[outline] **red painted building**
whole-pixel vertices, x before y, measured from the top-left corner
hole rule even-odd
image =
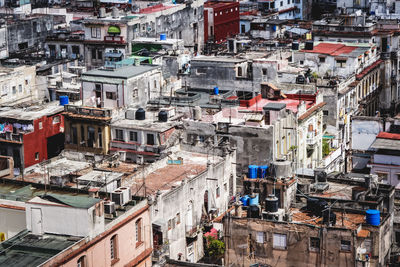
[[[239,33],[240,16],[239,15],[239,2],[210,1],[209,1],[204,4],[204,40],[205,42],[214,40],[217,44],[226,41],[226,38],[234,36]]]
[[[13,109],[0,111],[0,155],[13,157],[14,163],[14,168],[20,171],[25,168],[41,162],[57,155],[61,152],[64,146],[64,116],[61,114],[64,110],[63,106],[52,104],[42,106],[29,108],[25,110],[21,109]]]

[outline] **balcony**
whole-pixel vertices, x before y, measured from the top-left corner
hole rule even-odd
[[[199,225],[186,225],[185,227],[186,233],[186,237],[189,238],[195,238],[198,234],[200,228]]]
[[[125,43],[123,36],[105,36],[104,38],[104,42],[107,43]]]
[[[317,143],[317,139],[314,133],[309,133],[307,136],[306,141],[307,149],[310,150],[314,149],[314,148]]]
[[[22,144],[23,140],[23,134],[21,133],[16,134],[8,132],[4,133],[1,133],[0,136],[0,142],[4,142],[13,143]]]
[[[97,118],[105,120],[111,120],[112,114],[112,110],[110,109],[102,108],[88,107],[69,105],[65,105],[64,107],[65,115],[71,117],[78,117],[95,119]]]
[[[169,246],[168,244],[164,244],[162,245],[158,245],[154,246],[154,248],[152,256],[152,261],[157,262],[161,261],[165,256],[169,256]]]

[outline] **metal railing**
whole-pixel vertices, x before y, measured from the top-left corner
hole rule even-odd
[[[89,107],[85,107],[70,105],[65,105],[64,107],[64,111],[76,114],[91,116],[100,117],[111,117],[112,115],[112,111],[111,109],[99,108]]]

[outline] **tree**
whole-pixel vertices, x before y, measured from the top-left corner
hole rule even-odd
[[[206,253],[211,260],[215,262],[217,261],[224,256],[225,249],[225,245],[223,241],[216,239],[211,236],[208,236],[207,238]]]

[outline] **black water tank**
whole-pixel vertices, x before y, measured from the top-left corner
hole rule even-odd
[[[139,108],[136,112],[135,115],[135,119],[138,120],[145,120],[145,110],[143,108]]]
[[[313,50],[314,46],[314,42],[312,41],[306,41],[305,46],[305,50]]]
[[[315,207],[316,207],[319,200],[315,198],[308,198],[307,201],[307,210],[314,213]]]
[[[164,110],[161,110],[158,114],[158,120],[161,122],[167,122],[168,120],[168,112]]]
[[[250,218],[260,218],[260,211],[258,206],[254,205],[253,205],[249,207],[247,211],[247,217]]]
[[[269,195],[265,200],[265,208],[267,212],[277,212],[278,210],[278,198],[274,195]]]
[[[319,200],[315,209],[315,215],[320,216],[322,215],[323,211],[327,209],[328,205],[328,203],[324,200]]]
[[[296,41],[292,43],[292,50],[299,50],[299,42]]]

